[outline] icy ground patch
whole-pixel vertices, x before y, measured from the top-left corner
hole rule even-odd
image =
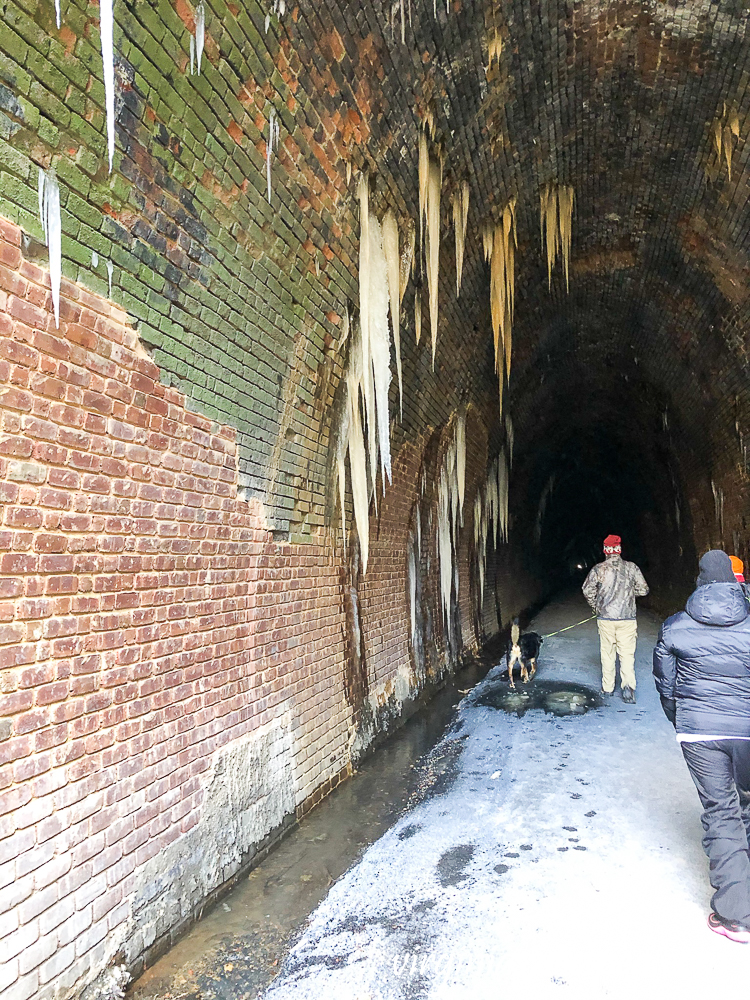
[[[558,718],[534,709],[520,719],[476,702],[497,676],[495,670],[461,702],[456,724],[433,753],[436,763],[447,761],[447,777],[426,800],[398,821],[331,890],[314,914],[265,997],[269,1000],[442,1000],[528,997],[585,1000],[662,996],[686,999],[736,995],[747,989],[750,951],[710,933],[705,925],[711,891],[700,841],[699,803],[669,724],[663,717],[650,675],[650,658],[659,622],[645,614],[640,618],[637,660],[638,705],[624,705],[618,694],[609,705],[580,716]],[[598,640],[594,621],[544,643],[537,678],[566,679],[599,688]],[[544,634],[587,616],[584,602],[573,599],[546,608],[532,626]]]

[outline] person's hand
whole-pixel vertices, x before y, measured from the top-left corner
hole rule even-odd
[[[661,704],[665,715],[672,725],[676,727],[676,703],[675,699],[670,699],[660,695]]]

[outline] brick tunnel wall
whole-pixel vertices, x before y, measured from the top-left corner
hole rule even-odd
[[[668,25],[640,2],[530,7],[527,0],[405,4],[374,2],[206,3],[206,41],[200,75],[189,67],[197,7],[186,0],[115,3],[115,156],[108,172],[99,4],[86,0],[64,3],[60,30],[49,0],[0,0],[0,378],[2,495],[0,609],[0,946],[9,959],[0,984],[16,1000],[74,995],[121,963],[136,972],[170,942],[219,888],[340,780],[361,753],[468,652],[557,585],[534,527],[545,482],[575,461],[574,447],[594,422],[610,427],[615,447],[655,485],[637,520],[653,550],[652,579],[660,606],[673,611],[700,548],[721,544],[747,554],[747,255],[744,249],[747,106],[737,14],[723,3],[703,22],[688,3]],[[393,210],[403,231],[419,217],[417,141],[431,119],[430,149],[443,168],[437,352],[433,366],[426,270],[417,263],[402,305],[403,418],[395,378],[389,390],[394,480],[370,507],[370,563],[363,575],[349,494],[344,548],[332,460],[358,306],[359,176],[366,171],[375,215]],[[500,418],[482,235],[516,197],[518,239],[513,367],[503,406],[516,425],[508,545],[491,546],[480,595],[472,504],[509,432]],[[436,540],[437,486],[460,412],[467,414],[466,495],[450,614],[442,608]],[[549,181],[572,182],[577,203],[569,293],[557,267],[549,287],[539,235],[539,192]],[[52,169],[60,185],[63,278],[59,329],[52,315],[48,250],[39,216],[39,169]],[[463,283],[458,297],[450,200],[466,179],[472,189]],[[732,181],[713,151],[711,128],[723,103],[740,114]],[[409,551],[416,561],[415,632],[411,634]],[[413,317],[422,303],[421,341]]]
[[[450,418],[473,373],[470,356],[432,376],[427,338],[405,355],[405,422],[394,431],[394,481],[372,522],[373,548],[367,577],[357,581],[357,623],[347,613],[353,572],[331,504],[328,446],[334,399],[344,363],[343,317],[357,300],[358,219],[346,174],[381,113],[379,54],[369,39],[348,54],[337,31],[289,14],[297,29],[294,46],[276,17],[269,32],[261,5],[215,5],[209,12],[201,75],[190,75],[188,50],[196,11],[186,3],[115,5],[116,156],[108,176],[98,6],[82,0],[67,5],[58,32],[53,5],[7,1],[0,36],[0,483],[4,511],[0,531],[0,850],[2,989],[14,998],[76,996],[90,984],[112,990],[120,966],[134,974],[168,946],[219,889],[349,772],[353,760],[462,654],[461,644],[447,650],[435,580],[437,557],[425,540],[419,657],[411,650],[404,539],[422,471],[432,479],[440,454],[425,462],[426,446]],[[59,329],[53,320],[48,255],[38,211],[39,168],[53,168],[60,186],[63,272]],[[403,207],[403,180],[384,173],[373,197]],[[267,199],[267,136],[276,114],[282,138],[271,160],[271,200]],[[466,605],[459,628],[469,649],[481,639]],[[355,88],[343,112],[337,90],[346,77]],[[352,654],[352,625],[362,630],[361,656]],[[470,466],[468,490],[484,471]],[[466,321],[453,310],[457,338]]]

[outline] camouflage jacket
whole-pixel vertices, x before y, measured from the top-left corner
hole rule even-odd
[[[604,561],[595,565],[589,573],[582,587],[583,593],[589,604],[599,618],[610,620],[630,620],[636,618],[636,596],[646,596],[650,591],[638,566],[634,563],[623,560],[620,555],[606,556]]]

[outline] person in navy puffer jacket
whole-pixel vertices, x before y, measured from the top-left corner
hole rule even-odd
[[[729,557],[721,550],[712,550],[701,558],[697,587],[686,604],[686,610],[664,621],[653,656],[653,674],[665,713],[675,727],[678,741],[703,806],[704,849],[709,859],[710,881],[715,890],[708,922],[710,929],[735,941],[750,944],[750,610],[743,589],[736,580]]]

